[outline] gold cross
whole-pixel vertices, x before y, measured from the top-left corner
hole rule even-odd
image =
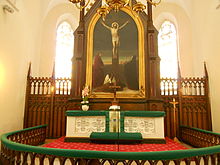
[[[174,141],[178,141],[177,137],[176,136],[177,132],[176,123],[176,105],[179,103],[177,102],[176,101],[174,97],[172,102],[168,102],[171,103],[173,106],[173,122],[174,136]]]
[[[175,98],[174,97],[172,102],[168,102],[173,105],[174,111],[176,109],[176,105],[180,102],[176,102]]]
[[[115,82],[113,86],[109,86],[110,89],[113,89],[114,97],[114,99],[112,103],[113,105],[117,105],[118,102],[116,100],[116,93],[117,89],[121,88],[121,87],[116,85],[116,84]]]

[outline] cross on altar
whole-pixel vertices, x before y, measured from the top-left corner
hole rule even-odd
[[[121,87],[116,85],[116,84],[115,82],[113,86],[109,86],[110,89],[113,89],[114,96],[114,100],[112,101],[112,105],[118,105],[118,101],[116,99],[116,93],[117,89],[120,89]]]

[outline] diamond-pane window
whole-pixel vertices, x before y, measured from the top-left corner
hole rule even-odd
[[[73,48],[74,42],[73,29],[72,29],[70,24],[66,22],[64,22],[60,24],[57,29],[56,40],[56,48],[55,67],[55,77],[58,78],[71,77],[72,69],[72,62],[71,60],[73,56]]]
[[[177,35],[175,27],[170,21],[165,21],[162,25],[159,31],[158,40],[158,52],[161,59],[160,66],[160,76],[162,77],[173,78],[177,78],[178,67],[177,50]]]

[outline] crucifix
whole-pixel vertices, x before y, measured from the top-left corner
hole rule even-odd
[[[116,99],[116,95],[117,89],[120,89],[121,87],[116,85],[116,81],[114,84],[114,85],[108,87],[111,89],[113,89],[114,98],[112,102],[112,105],[118,105],[118,101]]]
[[[176,104],[177,106],[178,102],[177,103],[174,97],[173,100],[174,101],[168,102],[173,105],[173,112],[174,110],[173,116],[173,120],[174,128],[173,126],[174,130],[174,141],[178,141],[178,140],[176,136],[177,129],[176,128]]]

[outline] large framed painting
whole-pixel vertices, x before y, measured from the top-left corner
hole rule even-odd
[[[145,97],[145,78],[144,39],[144,35],[143,26],[141,20],[130,12],[126,7],[118,12],[111,11],[104,20],[97,14],[93,18],[88,28],[87,51],[87,58],[86,83],[91,89],[91,97],[96,98],[108,98],[113,97],[113,91],[114,87],[117,87],[117,91],[116,94],[118,98],[138,98]]]

